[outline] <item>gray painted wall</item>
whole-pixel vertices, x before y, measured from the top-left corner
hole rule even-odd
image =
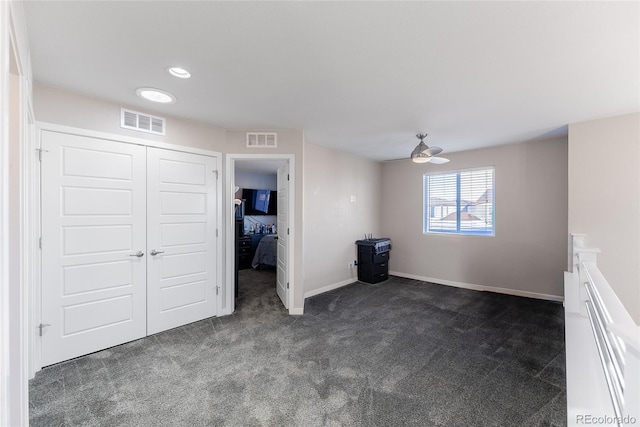
[[[640,325],[640,112],[616,117],[578,123],[569,125],[569,191],[568,204],[569,208],[568,225],[569,233],[587,233],[587,245],[601,249],[598,259],[598,266],[636,323]]]
[[[242,188],[256,189],[277,190],[277,174],[241,172],[236,172],[235,179],[235,184],[240,188],[235,197],[240,197]]]
[[[356,240],[363,237],[364,233],[371,233],[380,237],[381,183],[381,164],[361,157],[311,144],[305,144],[304,169],[304,241],[303,246],[305,295],[313,295],[355,280],[358,276],[355,268],[349,269],[348,263],[356,259]]]
[[[186,146],[215,151],[223,151],[226,141],[226,130],[197,122],[174,117],[170,115],[170,106],[160,106],[160,110],[143,109],[126,105],[121,105],[48,86],[40,84],[34,84],[34,108],[36,120],[68,126],[160,142]],[[120,128],[120,111],[121,107],[166,118],[166,136],[157,135]]]
[[[477,285],[481,287],[503,288],[511,293],[543,297],[561,297],[563,293],[563,272],[566,268],[567,210],[567,144],[566,137],[548,140],[506,145],[497,147],[445,154],[451,161],[445,165],[417,164],[407,161],[384,163],[382,171],[382,233],[391,238],[393,247],[390,258],[391,270],[405,275],[432,279],[437,282],[458,285]],[[495,166],[495,236],[470,236],[435,234],[423,234],[423,174],[428,173],[452,171],[489,166]]]

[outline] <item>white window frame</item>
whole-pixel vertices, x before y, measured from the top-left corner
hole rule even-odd
[[[427,173],[423,175],[423,234],[437,234],[461,236],[495,236],[495,189],[496,185],[495,174],[495,167],[490,166],[433,173]],[[462,227],[462,220],[459,214],[456,219],[455,229],[448,229],[432,227],[430,219],[432,210],[436,207],[429,205],[428,194],[429,183],[427,181],[432,177],[436,177],[448,175],[456,175],[456,205],[440,206],[441,212],[440,216],[444,217],[450,214],[461,211],[461,203],[462,199],[461,195],[460,182],[461,174],[475,171],[491,171],[492,179],[492,186],[489,193],[490,207],[491,226],[490,230],[480,230],[466,229]],[[487,194],[477,195],[474,201],[480,201]]]

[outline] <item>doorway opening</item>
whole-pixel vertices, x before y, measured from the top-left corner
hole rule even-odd
[[[227,297],[229,313],[240,309],[243,313],[268,307],[289,313],[291,296],[291,286],[292,234],[290,233],[293,202],[289,170],[294,156],[286,155],[230,155],[227,161],[227,179],[231,205],[229,211],[232,227],[228,227],[228,254],[233,256],[227,259],[228,278]]]

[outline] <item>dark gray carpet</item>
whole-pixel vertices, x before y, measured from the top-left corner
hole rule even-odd
[[[33,426],[89,425],[94,426],[385,426],[549,426],[566,424],[563,309],[562,304],[460,289],[398,278],[376,285],[357,283],[306,300],[305,316],[288,316],[275,295],[274,271],[242,270],[238,309],[234,315],[202,321],[47,368],[37,374],[30,386],[30,419]]]

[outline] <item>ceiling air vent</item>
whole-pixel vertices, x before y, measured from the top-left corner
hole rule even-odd
[[[266,133],[246,132],[246,148],[277,148],[277,133]]]
[[[121,127],[154,134],[165,135],[165,119],[160,117],[150,115],[130,110],[121,109]]]

